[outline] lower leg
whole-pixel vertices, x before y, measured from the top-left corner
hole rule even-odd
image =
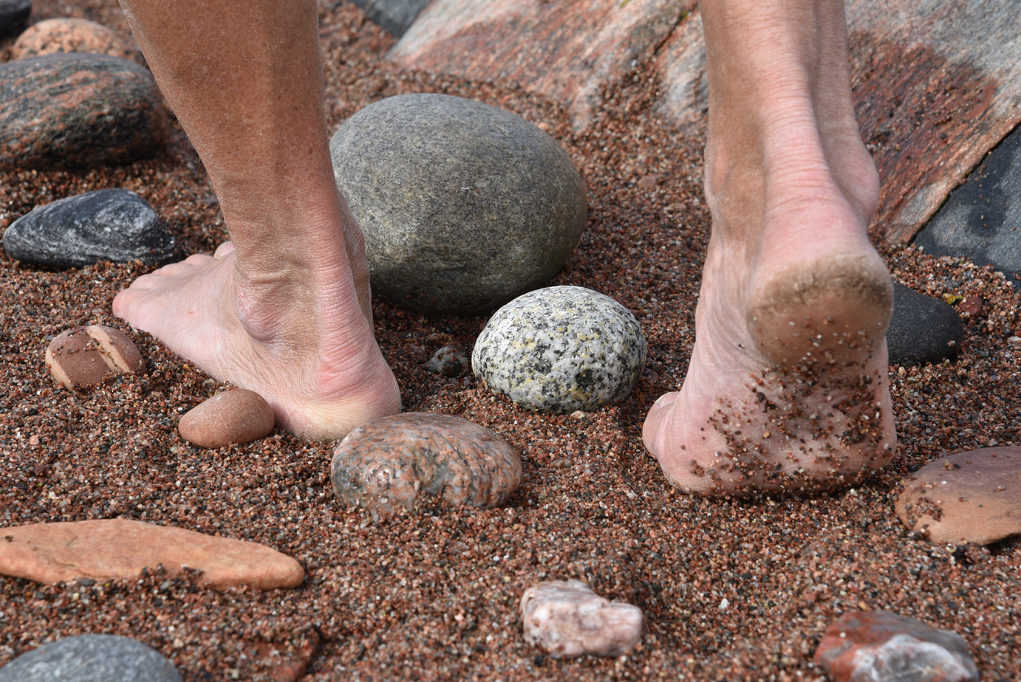
[[[846,485],[885,463],[891,455],[894,436],[886,363],[885,331],[893,301],[888,273],[866,237],[866,226],[877,204],[878,184],[874,166],[861,142],[851,106],[843,11],[840,0],[801,0],[779,4],[740,0],[702,1],[710,95],[709,136],[706,151],[706,193],[713,222],[696,319],[696,341],[683,389],[660,399],[646,420],[643,437],[671,481],[687,491],[738,493],[765,490],[813,489]]]
[[[147,331],[215,377],[259,392],[273,405],[282,426],[307,437],[339,437],[361,422],[399,410],[397,385],[373,338],[367,271],[361,234],[334,183],[323,110],[323,80],[314,1],[237,3],[226,0],[166,4],[157,0],[123,0],[123,5],[152,70],[207,169],[220,203],[232,242],[212,256],[195,256],[138,279],[114,300],[114,312],[134,326]]]

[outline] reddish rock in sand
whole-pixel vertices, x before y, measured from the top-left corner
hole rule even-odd
[[[538,644],[554,658],[576,657],[581,655],[614,656],[629,653],[641,638],[644,617],[640,609],[630,604],[608,600],[595,594],[588,586],[577,580],[547,581],[527,589],[521,599],[522,618],[525,637],[531,644]]]
[[[126,59],[136,59],[137,51],[133,44],[114,31],[100,24],[88,20],[71,18],[58,18],[41,21],[31,26],[20,35],[10,50],[13,59],[60,53],[87,53],[104,54]]]
[[[848,612],[827,629],[814,655],[814,660],[828,672],[833,682],[869,682],[875,680],[895,680],[907,682],[969,682],[979,680],[978,670],[968,651],[967,643],[954,632],[931,627],[914,619],[883,611]]]
[[[908,477],[896,502],[896,513],[908,527],[919,531],[932,542],[947,543],[988,543],[1021,533],[1021,447],[991,447],[959,453],[931,462]]]
[[[208,535],[179,528],[162,526],[126,519],[106,519],[74,522],[32,524],[24,526],[0,528],[0,574],[47,583],[85,578],[98,579],[137,579],[143,568],[155,568],[160,564],[170,575],[177,575],[184,566],[203,571],[200,582],[216,587],[247,585],[261,589],[298,586],[304,580],[304,569],[296,560],[261,544]]]
[[[375,518],[385,518],[398,509],[412,510],[419,502],[443,503],[448,506],[494,507],[504,502],[518,486],[522,472],[520,459],[511,447],[494,431],[456,416],[430,413],[407,413],[383,418],[357,428],[338,445],[331,463],[331,477],[335,491],[340,499],[350,504],[366,507]]]
[[[66,388],[76,388],[98,384],[110,377],[120,374],[140,372],[144,364],[140,353],[127,334],[117,329],[100,325],[90,325],[82,328],[64,331],[52,340],[45,353],[45,362],[55,380]]]
[[[182,438],[195,445],[207,448],[216,448],[231,444],[244,444],[268,435],[274,427],[275,417],[272,408],[259,394],[246,389],[230,389],[208,399],[185,414],[179,422],[178,429]]]

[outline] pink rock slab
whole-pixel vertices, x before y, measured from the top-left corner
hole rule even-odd
[[[932,542],[947,543],[973,542],[985,544],[1021,533],[1021,447],[992,447],[958,453],[929,463],[907,478],[896,502],[896,513],[908,527],[919,531]]]
[[[525,638],[531,643],[540,645],[554,658],[576,657],[581,655],[614,656],[629,653],[640,640],[644,619],[641,609],[622,602],[612,602],[596,594],[585,584],[576,580],[547,581],[526,589],[521,601],[522,616]]]
[[[200,582],[216,587],[247,585],[260,589],[298,586],[304,581],[304,569],[296,560],[261,544],[208,535],[179,528],[163,526],[125,519],[106,519],[71,522],[33,524],[15,527],[0,528],[0,574],[47,583],[83,578],[102,579],[136,579],[144,568],[155,568],[160,564],[170,575],[177,575],[184,566],[203,571]]]
[[[919,621],[886,611],[857,611],[845,614],[827,629],[814,655],[814,660],[826,670],[834,682],[870,682],[876,680],[913,680],[933,682],[970,682],[979,680],[978,670],[968,651],[967,643],[954,632],[931,627]]]

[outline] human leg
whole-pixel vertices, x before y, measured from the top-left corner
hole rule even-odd
[[[369,304],[369,282],[362,235],[334,183],[323,110],[323,78],[314,0],[269,2],[121,0],[152,71],[206,167],[220,203],[232,242],[220,247],[213,256],[195,255],[142,277],[114,299],[114,312],[133,326],[146,331],[214,377],[261,393],[273,407],[280,425],[307,438],[338,438],[365,421],[400,410],[398,386],[374,339]]]
[[[842,0],[797,0],[765,4],[752,0],[702,0],[701,9],[706,42],[710,100],[705,189],[713,224],[696,315],[696,341],[682,390],[662,397],[646,417],[643,438],[672,483],[689,492],[733,493],[838,487],[852,482],[889,461],[895,439],[887,369],[885,334],[892,305],[892,288],[886,268],[866,237],[866,228],[878,200],[878,179],[872,162],[860,139],[851,103]]]

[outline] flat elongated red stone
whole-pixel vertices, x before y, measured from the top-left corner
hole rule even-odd
[[[261,544],[208,535],[184,529],[125,519],[105,519],[73,522],[46,523],[0,528],[0,574],[48,583],[82,578],[103,579],[136,579],[144,568],[155,568],[160,564],[171,575],[178,574],[184,566],[203,571],[200,581],[215,587],[246,585],[262,589],[298,586],[304,580],[304,569],[296,560]]]

